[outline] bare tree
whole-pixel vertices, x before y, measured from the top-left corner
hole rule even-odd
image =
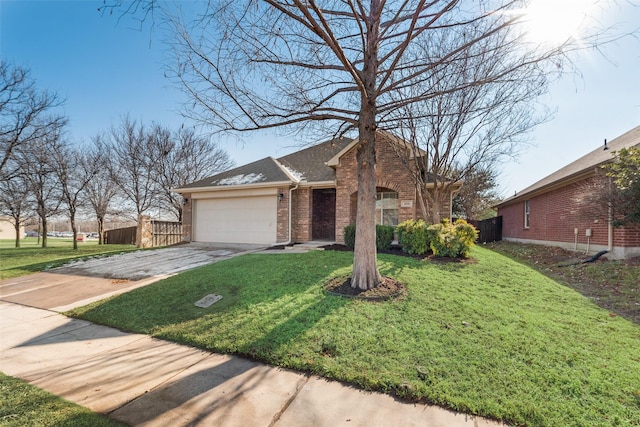
[[[398,126],[396,131],[410,144],[411,150],[396,150],[413,176],[423,217],[433,223],[439,223],[443,204],[449,202],[449,196],[454,187],[463,180],[477,180],[479,172],[484,171],[482,176],[488,177],[489,169],[504,159],[517,156],[529,131],[549,116],[544,110],[538,114],[533,110],[534,102],[545,90],[548,77],[538,62],[524,63],[501,76],[504,58],[510,56],[512,48],[502,33],[495,33],[480,41],[466,46],[461,59],[444,68],[436,68],[420,82],[397,93],[400,100],[418,98],[421,92],[427,91],[435,95],[423,101],[412,103],[403,110],[395,110]],[[451,34],[446,33],[427,41],[423,47],[425,55],[435,52],[448,53],[458,41],[450,41]],[[463,38],[477,36],[472,33],[458,36]],[[464,87],[469,81],[478,83]],[[463,88],[452,92],[450,88]]]
[[[85,188],[85,195],[95,214],[98,226],[99,242],[100,246],[104,242],[105,222],[107,216],[110,212],[110,205],[118,193],[118,187],[109,172],[109,159],[108,148],[104,141],[104,135],[98,134],[92,141],[92,145],[89,149],[85,151],[81,165],[84,169],[84,173],[88,175],[93,172],[92,177]]]
[[[196,135],[193,129],[183,127],[177,130],[172,131],[157,124],[151,129],[151,142],[152,150],[159,153],[159,158],[154,164],[154,176],[159,189],[159,196],[165,209],[174,213],[178,221],[182,221],[182,214],[183,208],[182,197],[171,190],[231,168],[233,163],[227,152],[221,149],[208,138]]]
[[[42,247],[47,247],[48,218],[58,213],[61,202],[60,186],[55,170],[56,165],[51,160],[51,147],[58,143],[61,133],[61,129],[47,131],[44,137],[38,138],[25,145],[21,145],[14,150],[16,162],[34,199],[35,209],[42,227]]]
[[[66,207],[69,216],[73,237],[73,249],[77,251],[78,245],[77,240],[78,236],[76,218],[78,211],[82,204],[83,200],[84,190],[97,173],[97,164],[85,164],[83,156],[77,148],[70,145],[64,141],[60,140],[54,142],[49,148],[50,152],[49,161],[54,165],[52,169],[56,175],[58,180],[61,200]]]
[[[0,175],[0,212],[10,218],[11,221],[14,226],[16,234],[15,247],[20,247],[20,228],[28,223],[32,219],[33,209],[32,200],[29,193],[30,193],[24,174],[18,174],[9,178]]]
[[[446,93],[465,91],[476,86],[510,78],[533,63],[540,64],[539,73],[549,72],[543,65],[553,58],[561,66],[568,44],[561,49],[528,48],[518,41],[522,32],[514,31],[521,16],[516,12],[526,5],[526,1],[398,0],[326,0],[278,0],[250,1],[222,0],[206,3],[206,8],[195,21],[185,24],[174,18],[176,33],[174,46],[177,58],[176,76],[196,107],[188,109],[196,119],[222,131],[240,132],[271,128],[330,131],[337,136],[354,130],[358,136],[356,151],[358,167],[357,225],[352,282],[354,287],[365,289],[377,286],[382,281],[376,265],[375,232],[376,158],[375,154],[377,129],[397,129],[398,112]],[[482,75],[470,75],[446,88],[425,86],[410,97],[399,96],[403,91],[426,81],[433,75],[442,75],[442,69],[461,69],[456,65],[476,53],[470,48],[497,34],[504,45],[500,59]],[[432,39],[440,39],[446,33],[447,49],[426,53],[422,47]],[[139,0],[140,9],[148,11],[154,2]]]
[[[35,140],[48,137],[48,133],[60,128],[67,123],[67,118],[62,115],[51,114],[51,110],[63,103],[55,93],[37,90],[36,81],[31,78],[27,69],[11,65],[7,60],[1,60],[0,66],[0,171],[4,170],[14,150]],[[12,174],[5,171],[7,176]]]
[[[123,117],[119,126],[112,127],[105,142],[108,150],[107,165],[112,179],[118,187],[124,198],[134,206],[137,218],[153,207],[160,192],[154,176],[154,165],[159,159],[159,154],[151,142],[151,137],[144,125],[128,117]]]

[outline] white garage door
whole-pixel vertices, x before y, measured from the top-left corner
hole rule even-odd
[[[274,195],[264,196],[243,197],[223,199],[200,199],[194,200],[193,215],[193,231],[194,241],[199,242],[258,243],[276,243],[277,229],[277,199]]]

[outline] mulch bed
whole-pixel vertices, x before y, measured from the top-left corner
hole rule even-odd
[[[351,278],[342,276],[332,279],[325,284],[325,290],[329,293],[333,295],[377,301],[386,300],[400,297],[406,294],[406,287],[401,283],[396,280],[389,277],[383,277],[381,283],[373,289],[365,290],[351,287]]]

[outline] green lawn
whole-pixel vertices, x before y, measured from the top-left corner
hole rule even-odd
[[[471,263],[440,263],[387,255],[378,256],[381,272],[405,283],[409,294],[399,301],[369,302],[332,296],[323,292],[322,284],[331,276],[348,274],[353,254],[348,252],[312,252],[304,254],[250,254],[193,270],[117,297],[76,310],[70,314],[130,331],[140,332],[214,351],[248,356],[275,365],[306,371],[417,401],[423,401],[516,424],[536,426],[569,426],[640,425],[640,327],[623,318],[613,317],[576,292],[515,261],[484,248],[474,248]],[[196,308],[193,303],[209,293],[221,294],[223,299],[208,309]]]
[[[76,427],[83,426],[102,427],[113,427],[125,425],[67,401],[22,381],[0,373],[0,426],[37,426]]]
[[[10,278],[33,273],[61,265],[73,258],[94,256],[125,251],[136,250],[134,245],[98,245],[96,241],[78,242],[78,250],[73,250],[73,239],[60,239],[48,238],[48,248],[41,248],[37,243],[37,238],[30,237],[22,240],[20,248],[14,248],[15,240],[0,240],[0,279]]]

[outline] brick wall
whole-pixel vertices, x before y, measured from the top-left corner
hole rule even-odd
[[[277,189],[277,194],[278,199],[277,204],[277,242],[286,242],[289,238],[289,191],[288,187],[281,187]],[[282,197],[278,196],[282,194]]]
[[[608,221],[591,208],[581,195],[585,190],[585,181],[580,181],[530,198],[530,228],[524,228],[524,200],[498,209],[498,215],[503,216],[503,239],[517,239],[575,244],[576,238],[574,230],[578,229],[577,240],[578,246],[583,247],[588,243],[592,245],[608,246]],[[615,228],[613,236],[614,246],[630,247],[635,246],[640,246],[640,228],[636,227]],[[586,237],[586,229],[591,229],[591,238]]]
[[[191,242],[192,238],[192,201],[190,193],[186,193],[182,195],[185,201],[183,205],[182,222],[182,242]]]
[[[306,242],[312,240],[312,235],[311,220],[312,210],[311,205],[312,201],[311,197],[312,191],[310,188],[300,188],[293,192],[293,196],[292,239],[296,242]]]
[[[409,219],[414,219],[418,210],[414,185],[411,175],[397,155],[394,149],[386,139],[378,138],[376,149],[376,165],[377,187],[394,191],[398,193],[399,212],[398,216],[399,222]],[[336,191],[336,241],[344,243],[343,233],[344,227],[355,222],[356,214],[357,172],[356,150],[353,149],[342,157],[336,171],[337,186]],[[403,202],[410,202],[411,207],[402,207]]]

